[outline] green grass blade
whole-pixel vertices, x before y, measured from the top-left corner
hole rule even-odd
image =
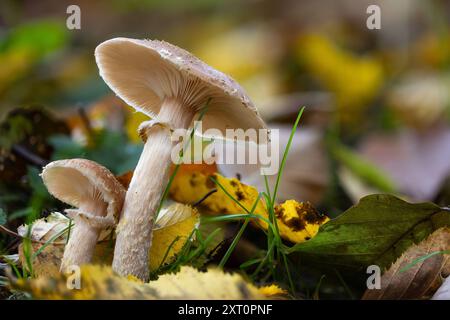
[[[417,264],[426,260],[436,255],[443,254],[450,254],[450,250],[444,250],[442,251],[436,251],[426,255],[418,258],[414,260],[401,269],[400,272],[404,272],[408,270]]]
[[[238,233],[230,245],[225,254],[222,258],[219,264],[219,268],[223,268],[226,263],[234,250],[241,237],[250,221],[250,218],[246,218]],[[260,199],[261,194],[259,194],[253,205],[251,210],[249,214],[253,214]]]
[[[272,202],[273,203],[275,203],[276,197],[278,190],[281,177],[283,171],[286,163],[288,153],[290,148],[300,120],[305,108],[306,107],[302,107],[299,112],[295,122],[292,128],[291,132],[286,148],[285,148],[282,160],[279,171],[278,172],[276,181],[273,193]]]

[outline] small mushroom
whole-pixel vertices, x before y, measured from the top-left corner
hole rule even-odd
[[[61,265],[61,271],[72,265],[82,265],[90,262],[101,230],[116,225],[121,211],[126,191],[109,170],[93,161],[82,159],[71,159],[54,161],[44,167],[41,176],[49,192],[56,198],[76,208],[77,209],[67,209],[66,213],[74,220],[74,225],[71,231],[69,240],[65,248],[64,254]]]
[[[167,182],[173,143],[170,136],[170,130],[189,128],[196,115],[207,103],[207,109],[202,120],[203,130],[211,128],[217,129],[224,134],[226,129],[263,129],[265,125],[252,102],[241,87],[233,79],[209,66],[188,52],[164,41],[115,38],[102,43],[95,49],[95,55],[101,76],[113,91],[128,104],[155,119],[141,125],[140,134],[145,138],[143,151],[126,194],[122,216],[117,229],[117,236],[113,264],[113,269],[121,275],[133,275],[143,280],[148,280],[148,254],[151,243],[153,220]]]

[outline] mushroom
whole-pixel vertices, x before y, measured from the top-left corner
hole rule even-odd
[[[148,254],[151,243],[153,221],[167,182],[173,143],[170,136],[170,130],[179,129],[189,129],[195,116],[207,105],[207,110],[202,120],[202,126],[205,130],[211,128],[218,129],[222,134],[227,129],[239,128],[246,130],[250,128],[259,129],[265,128],[265,124],[259,115],[255,107],[239,84],[226,75],[212,68],[185,50],[163,41],[114,38],[100,44],[94,52],[101,76],[111,89],[129,105],[151,117],[153,121],[145,122],[139,128],[145,144],[125,198],[122,216],[116,231],[117,235],[113,264],[113,270],[122,275],[133,275],[143,280],[148,280]]]
[[[48,190],[55,198],[76,208],[66,210],[67,215],[74,220],[74,225],[64,252],[60,270],[64,271],[68,266],[85,264],[90,262],[101,230],[116,225],[121,211],[126,191],[109,170],[93,161],[82,159],[71,159],[54,161],[44,167],[41,176]]]

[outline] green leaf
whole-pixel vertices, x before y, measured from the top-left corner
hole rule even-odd
[[[41,20],[39,21],[35,21],[21,25],[13,29],[3,41],[0,41],[0,51],[13,50],[18,50],[23,49],[28,50],[34,54],[36,58],[40,58],[54,51],[63,47],[67,43],[69,34],[68,31],[62,23],[52,20]]]
[[[363,180],[378,189],[382,192],[395,192],[396,188],[394,182],[390,179],[388,175],[379,168],[369,162],[353,151],[347,147],[343,145],[336,143],[332,148],[332,152],[335,158],[355,174]]]
[[[306,242],[296,245],[289,250],[290,253],[295,252],[299,253],[302,259],[335,268],[358,269],[374,264],[384,268],[390,265],[410,246],[421,241],[434,231],[441,227],[450,225],[450,211],[431,203],[425,203],[411,204],[391,195],[380,195],[367,196],[361,199],[359,203],[349,209],[337,218],[327,223],[321,227],[317,236]]]
[[[132,170],[136,165],[142,150],[142,145],[136,145],[129,142],[124,134],[117,132],[107,130],[103,130],[95,133],[94,140],[94,145],[90,146],[84,146],[71,139],[69,136],[60,135],[56,135],[50,138],[49,142],[55,150],[52,157],[53,160],[72,158],[86,158],[97,162],[110,169],[113,173],[118,174]]]

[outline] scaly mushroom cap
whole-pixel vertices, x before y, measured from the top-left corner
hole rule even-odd
[[[89,212],[77,212],[83,218],[91,222],[96,226],[108,226],[117,223],[122,207],[126,191],[109,170],[95,162],[85,159],[71,159],[69,160],[60,160],[52,162],[43,168],[42,178],[49,192],[57,199],[74,207],[81,208],[87,204],[94,205],[98,203],[99,206],[106,205],[106,216],[94,216]]]
[[[218,129],[225,135],[225,129],[257,129],[266,128],[264,121],[260,117],[257,110],[241,86],[231,78],[209,66],[188,52],[176,46],[163,41],[153,40],[142,40],[123,38],[114,38],[100,44],[95,51],[96,61],[103,79],[115,93],[129,105],[153,118],[158,114],[162,103],[167,98],[175,98],[181,100],[184,105],[197,113],[209,100],[208,109],[203,118],[203,129],[213,128]]]

